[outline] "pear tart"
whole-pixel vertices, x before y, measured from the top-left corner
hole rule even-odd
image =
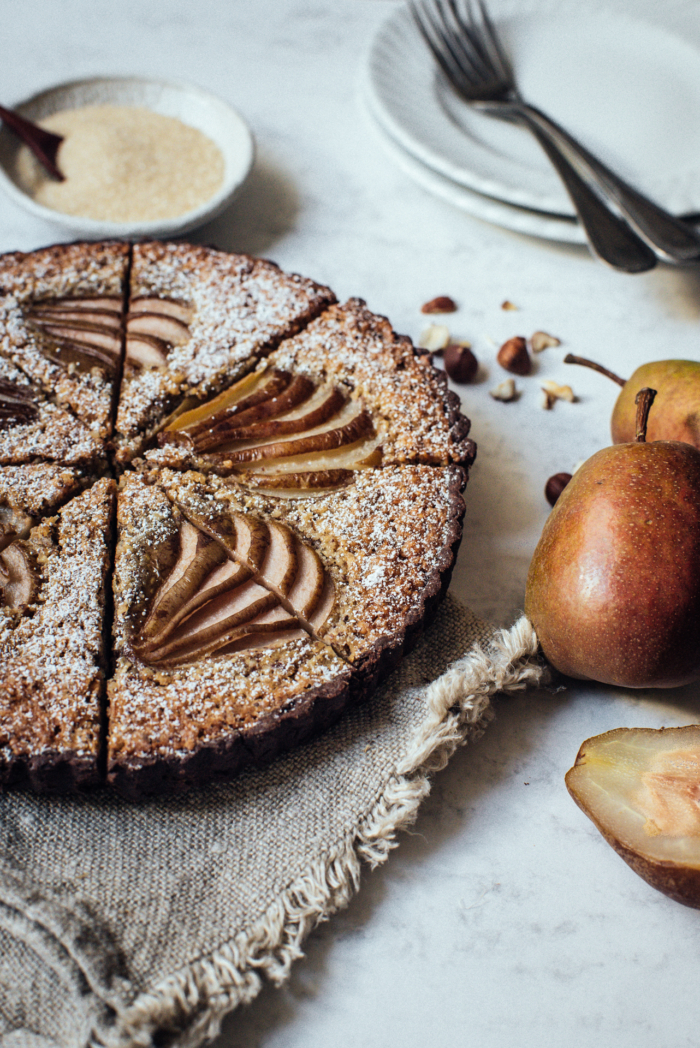
[[[364,699],[410,648],[448,586],[461,532],[463,486],[476,449],[455,397],[430,359],[356,298],[340,307],[329,289],[258,259],[180,243],[80,244],[0,257],[0,785],[27,783],[37,790],[76,790],[106,782],[131,799],[231,776],[247,764],[266,761],[337,719],[347,704]]]
[[[70,789],[98,783],[103,711],[101,705],[105,677],[104,624],[105,589],[109,566],[110,531],[114,500],[114,482],[106,477],[68,501],[55,517],[48,518],[31,530],[27,539],[18,538],[0,553],[0,676],[4,684],[0,693],[0,784],[29,781],[36,790]]]
[[[122,345],[121,329],[130,249],[126,243],[79,244],[53,246],[30,254],[15,253],[0,257],[0,354],[22,371],[60,407],[70,411],[85,425],[96,440],[105,440],[111,433],[115,385],[121,365]]]

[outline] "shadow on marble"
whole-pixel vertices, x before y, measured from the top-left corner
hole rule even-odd
[[[249,179],[240,194],[226,210],[214,220],[192,233],[188,239],[195,243],[211,245],[223,250],[260,256],[264,256],[277,241],[295,228],[300,208],[300,198],[295,186],[287,174],[269,157],[263,155],[258,157]]]

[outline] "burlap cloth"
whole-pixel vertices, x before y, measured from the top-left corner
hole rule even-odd
[[[449,597],[420,645],[369,703],[345,716],[335,728],[266,769],[245,774],[231,784],[135,806],[105,792],[81,799],[49,798],[11,791],[0,797],[0,1042],[4,1048],[152,1045],[193,1046],[216,1034],[223,1014],[257,994],[265,977],[281,983],[315,923],[345,905],[358,887],[362,862],[375,865],[387,858],[399,828],[410,823],[429,788],[429,775],[444,766],[457,746],[481,733],[491,717],[490,695],[542,683],[546,672],[536,661],[536,637],[523,618],[509,631],[497,631]]]

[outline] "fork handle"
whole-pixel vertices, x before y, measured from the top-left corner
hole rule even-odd
[[[611,211],[604,202],[589,186],[548,134],[544,132],[526,107],[517,107],[513,115],[529,128],[557,171],[568,192],[592,250],[597,257],[617,269],[632,273],[649,270],[656,265],[657,257],[651,249],[631,228],[626,222]]]
[[[518,110],[529,117],[531,122],[564,146],[574,158],[582,162],[601,189],[618,207],[622,214],[642,237],[661,255],[670,260],[680,262],[697,260],[700,255],[700,237],[692,227],[660,207],[613,172],[554,120],[535,106],[522,102],[516,104]]]

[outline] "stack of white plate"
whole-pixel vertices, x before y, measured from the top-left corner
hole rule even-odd
[[[522,95],[557,119],[612,168],[670,210],[682,215],[700,213],[700,17],[697,0],[591,0],[490,0],[489,10],[511,56]],[[439,71],[405,6],[393,12],[374,38],[366,60],[362,84],[363,98],[388,153],[408,175],[433,193],[475,216],[519,232],[570,243],[583,243],[585,239],[563,186],[534,138],[524,129],[477,112],[459,99]]]

